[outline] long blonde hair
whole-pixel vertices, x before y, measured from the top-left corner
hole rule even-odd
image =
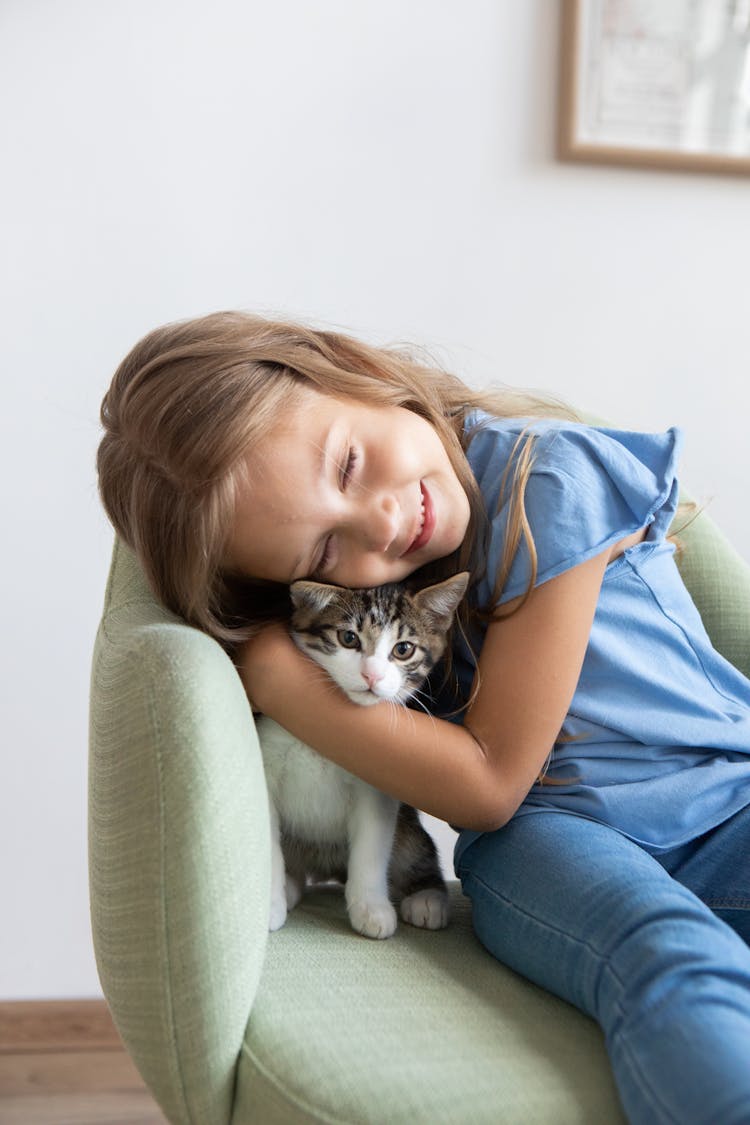
[[[474,546],[487,525],[479,490],[462,449],[466,412],[478,408],[503,417],[577,416],[557,401],[510,389],[488,392],[471,391],[459,378],[401,348],[374,347],[340,333],[238,312],[221,312],[155,329],[134,347],[118,367],[100,408],[103,431],[97,461],[101,499],[118,534],[134,550],[157,599],[188,622],[230,646],[246,638],[263,622],[286,615],[287,590],[273,583],[239,579],[221,566],[233,518],[237,477],[248,449],[270,430],[301,383],[327,394],[410,409],[429,421],[437,431],[470,502],[471,516],[465,543],[454,556],[433,566],[429,575],[476,568]],[[533,564],[536,556],[522,498],[533,460],[533,440],[527,433],[520,440],[509,485],[510,514],[504,561],[496,585],[496,601],[522,537],[528,544]]]

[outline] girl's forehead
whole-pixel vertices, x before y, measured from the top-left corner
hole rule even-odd
[[[291,396],[279,406],[268,426],[260,431],[256,445],[262,445],[267,438],[273,442],[295,440],[313,435],[317,428],[339,418],[343,419],[377,415],[387,416],[388,405],[363,401],[350,395],[326,392],[309,383],[300,383]]]
[[[267,452],[269,448],[294,440],[298,440],[307,433],[311,434],[326,397],[311,385],[301,382],[283,399],[276,403],[272,412],[261,412],[256,416],[251,439],[245,454],[245,460],[251,460],[260,452]]]

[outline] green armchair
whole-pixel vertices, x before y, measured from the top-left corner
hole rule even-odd
[[[421,931],[402,924],[389,941],[371,942],[351,932],[340,891],[325,887],[306,896],[281,931],[269,935],[269,826],[261,758],[249,707],[234,667],[219,645],[160,607],[149,591],[132,553],[117,541],[91,671],[89,845],[93,936],[102,986],[121,1036],[168,1121],[182,1125],[289,1125],[318,1122],[340,1125],[511,1125],[622,1122],[622,1116],[599,1029],[580,1012],[515,975],[487,954],[472,934],[469,905],[454,882],[452,919],[447,931]],[[750,675],[750,570],[703,513],[684,533],[680,566],[715,644],[737,666]]]

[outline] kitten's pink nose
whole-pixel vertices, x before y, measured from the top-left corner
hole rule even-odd
[[[362,677],[367,684],[369,689],[372,690],[378,682],[382,680],[384,676],[384,671],[378,667],[367,663],[361,673]]]

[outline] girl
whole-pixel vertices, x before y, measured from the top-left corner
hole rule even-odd
[[[750,682],[713,650],[676,568],[667,532],[676,507],[678,434],[646,435],[586,427],[560,405],[509,392],[481,394],[399,352],[369,347],[342,335],[227,312],[154,331],[124,359],[105,398],[98,464],[103,501],[118,532],[135,550],[159,599],[232,649],[252,703],[330,759],[394,796],[460,826],[455,860],[480,939],[500,960],[596,1017],[604,1031],[624,1109],[632,1122],[729,1123],[750,1121],[750,864]],[[453,653],[462,710],[456,723],[409,711],[352,705],[292,644],[283,625],[288,583],[304,575],[347,586],[372,586],[418,574],[430,580],[467,568],[474,578]]]

